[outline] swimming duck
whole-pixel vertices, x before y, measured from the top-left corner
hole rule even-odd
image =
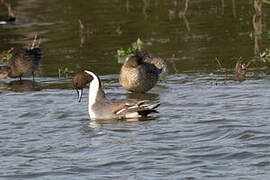
[[[156,85],[157,81],[163,78],[167,75],[168,71],[168,65],[166,60],[159,57],[153,57],[149,55],[134,55],[127,57],[121,69],[119,77],[119,81],[122,86],[127,90],[133,92],[144,93],[151,89]]]
[[[246,78],[246,74],[248,70],[248,66],[250,65],[250,62],[246,64],[246,62],[245,64],[242,60],[238,60],[235,66],[234,72],[236,76],[236,79],[239,81],[244,81]]]
[[[101,82],[98,76],[94,73],[90,71],[85,70],[85,71],[79,73],[75,75],[73,82],[73,86],[78,93],[78,98],[80,102],[82,94],[82,90],[89,82],[89,114],[91,119],[115,119],[134,118],[145,117],[149,114],[159,112],[155,110],[161,103],[151,104],[146,104],[145,101],[136,102],[132,100],[125,100],[115,99],[113,100],[107,99],[101,85]]]
[[[0,79],[8,77],[15,78],[19,77],[21,81],[21,76],[31,74],[33,77],[33,81],[34,79],[34,74],[37,69],[38,69],[42,56],[40,48],[32,48],[30,49],[26,49],[18,50],[12,53],[11,59],[8,61],[7,65],[0,67]]]
[[[14,23],[16,19],[16,17],[14,16],[0,16],[0,24],[5,25],[3,24]]]
[[[4,0],[1,0],[0,3],[2,3],[8,10],[8,15],[6,16],[0,16],[0,25],[11,23],[15,22],[16,18],[13,13],[12,10],[11,5]]]

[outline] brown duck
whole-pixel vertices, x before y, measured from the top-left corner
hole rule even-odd
[[[157,56],[153,56],[148,54],[144,54],[142,57],[145,63],[146,62],[147,62],[155,65],[157,68],[162,70],[160,74],[159,75],[159,80],[161,80],[165,78],[168,74],[169,70],[168,61],[165,59]]]
[[[247,64],[242,61],[243,60],[238,60],[235,66],[235,70],[234,71],[236,76],[236,80],[240,81],[244,81],[246,78],[246,74],[248,70],[248,66],[250,65],[250,62],[248,63]]]
[[[37,69],[38,69],[42,56],[40,48],[36,47],[34,48],[28,49],[24,49],[13,52],[11,58],[8,62],[7,65],[3,66],[0,67],[0,79],[8,77],[13,78],[20,78],[25,75],[32,75],[34,81],[34,74]]]
[[[163,78],[167,75],[168,71],[168,68],[167,61],[159,57],[153,57],[149,55],[145,55],[141,56],[137,55],[132,55],[134,56],[127,57],[121,69],[119,77],[119,81],[122,86],[127,90],[133,92],[144,93],[148,91],[153,88],[156,84],[158,80]]]

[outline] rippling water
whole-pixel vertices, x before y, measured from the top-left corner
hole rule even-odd
[[[120,121],[99,122],[89,121],[88,117],[86,96],[80,105],[76,100],[76,93],[70,89],[44,89],[40,91],[2,93],[0,99],[2,103],[0,111],[1,116],[0,129],[1,178],[32,178],[36,179],[51,178],[60,178],[78,179],[82,178],[99,179],[150,179],[207,178],[213,177],[266,179],[269,174],[270,155],[269,116],[269,79],[251,80],[241,83],[233,81],[216,85],[216,81],[209,79],[209,75],[171,75],[166,82],[161,83],[161,88],[151,91],[152,99],[159,100],[162,104],[159,109],[159,113],[154,120],[134,122]],[[115,82],[110,80],[111,76],[106,76],[102,79],[108,80],[107,85],[114,88],[105,89],[111,99],[119,95],[122,99],[129,95]]]
[[[190,1],[189,9],[185,17],[177,15],[184,9],[183,1],[141,1],[137,3],[128,0],[94,1],[59,2],[22,0],[17,2],[11,1],[18,15],[16,24],[0,26],[0,50],[6,50],[10,47],[21,48],[31,41],[34,33],[38,32],[43,40],[41,46],[44,56],[39,75],[33,83],[32,78],[25,78],[21,81],[10,79],[0,80],[0,179],[147,179],[270,179],[270,127],[269,123],[270,111],[270,84],[269,69],[261,67],[270,66],[267,62],[253,62],[245,80],[241,82],[236,80],[232,71],[236,61],[241,56],[246,61],[258,56],[257,47],[260,52],[267,48],[270,41],[268,24],[269,14],[269,5],[263,4],[264,19],[261,33],[256,41],[252,18],[255,13],[251,1]],[[161,102],[159,113],[148,119],[141,121],[93,121],[89,119],[87,103],[88,90],[84,91],[82,102],[78,104],[76,93],[72,88],[71,78],[58,78],[58,67],[67,67],[71,70],[76,71],[87,68],[97,72],[104,83],[108,98],[121,98],[144,99]],[[146,50],[152,53],[170,58],[171,73],[166,80],[159,82],[157,86],[147,94],[133,94],[126,92],[118,83],[118,73],[121,67],[115,56],[117,49],[129,47],[139,36],[148,43]],[[78,31],[78,18],[82,21],[90,31],[82,36]],[[223,66],[227,69],[228,73],[221,73],[216,61],[217,56]],[[0,16],[4,11],[4,7],[0,6]]]

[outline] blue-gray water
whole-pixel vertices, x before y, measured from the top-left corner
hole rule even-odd
[[[76,2],[62,1],[58,3],[47,1],[23,1],[10,1],[18,16],[16,24],[0,26],[1,51],[14,47],[19,48],[26,46],[32,39],[34,32],[38,32],[42,39],[41,47],[44,55],[39,75],[33,83],[31,77],[25,78],[21,81],[10,79],[0,80],[0,179],[154,179],[269,179],[270,173],[270,80],[268,62],[253,62],[253,58],[258,56],[256,48],[262,53],[269,45],[270,39],[268,26],[270,5],[263,3],[263,28],[258,40],[254,38],[254,31],[252,19],[255,12],[252,1],[224,1],[224,5],[219,1],[191,1],[186,16],[188,23],[177,14],[184,8],[184,1],[141,1],[137,4],[127,0]],[[146,121],[93,121],[89,119],[87,103],[88,90],[86,89],[81,103],[77,102],[76,92],[72,89],[71,78],[58,78],[58,67],[66,67],[74,71],[89,69],[98,72],[104,84],[108,98],[130,98],[160,101],[159,114],[155,114],[153,118]],[[169,58],[174,57],[170,63],[171,71],[169,76],[151,91],[143,95],[127,93],[120,85],[117,79],[121,64],[117,64],[116,49],[129,47],[138,37],[152,44],[145,47],[146,51]],[[234,65],[239,57],[252,62],[245,81],[241,82],[235,79],[233,72]],[[84,43],[80,43],[80,34],[78,28],[78,19],[81,19],[92,32],[86,35]],[[220,72],[216,60],[217,56],[227,72]],[[4,13],[5,6],[1,6],[0,14]]]

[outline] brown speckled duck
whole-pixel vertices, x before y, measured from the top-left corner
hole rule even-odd
[[[34,80],[34,74],[37,69],[38,69],[40,62],[42,58],[41,50],[38,48],[32,48],[34,49],[19,50],[12,53],[12,57],[11,58],[8,62],[6,66],[2,66],[0,69],[0,79],[8,77],[6,76],[13,78],[20,78],[20,81],[23,75],[32,75]]]
[[[134,55],[127,57],[121,69],[119,77],[119,81],[122,86],[127,90],[133,92],[144,93],[148,91],[153,88],[156,84],[158,80],[163,79],[168,73],[168,65],[166,60],[159,57],[153,57],[149,55]]]
[[[30,49],[23,49],[15,51],[12,51],[12,55],[10,59],[6,65],[0,67],[0,79],[8,77],[13,78],[20,78],[25,75],[32,75],[34,81],[34,72],[38,69],[40,62],[42,58],[42,54],[40,48],[38,47],[40,43],[37,43],[36,36]]]
[[[73,87],[77,90],[79,102],[83,93],[79,92],[89,83],[89,114],[91,119],[113,119],[134,118],[145,117],[149,114],[158,112],[155,110],[161,103],[153,104],[147,104],[143,101],[138,102],[133,100],[127,100],[117,99],[113,100],[107,99],[101,85],[101,82],[98,76],[94,73],[90,71],[85,70],[85,71],[79,73],[75,75],[73,82]]]
[[[143,57],[144,62],[147,62],[155,65],[157,68],[162,70],[160,74],[159,75],[159,80],[161,80],[165,78],[168,74],[169,70],[168,61],[165,59],[161,57],[149,55],[150,54],[145,54],[141,57]]]

